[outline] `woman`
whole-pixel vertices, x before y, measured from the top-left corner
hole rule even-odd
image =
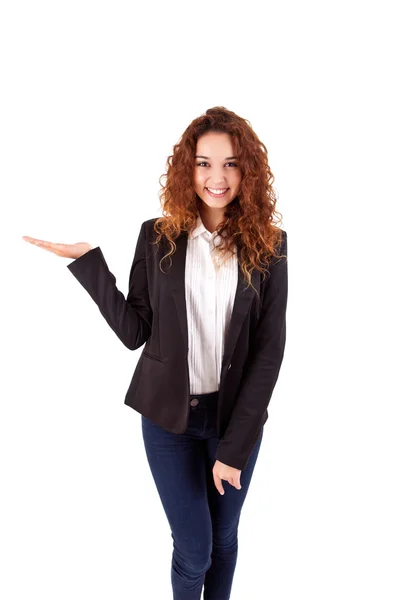
[[[171,531],[173,542],[171,577],[174,600],[199,600],[204,585],[204,600],[224,600],[230,597],[238,551],[238,524],[259,451],[268,414],[267,408],[280,371],[286,340],[287,270],[287,234],[274,223],[276,201],[266,147],[257,137],[249,122],[223,107],[216,107],[208,110],[189,125],[167,162],[166,182],[161,194],[164,216],[142,223],[130,274],[127,299],[120,291],[99,247],[93,248],[88,243],[60,244],[24,237],[28,241],[61,256],[76,259],[67,266],[93,298],[107,322],[125,345],[133,351],[146,343],[135,370],[124,402],[141,414],[142,432],[147,458]],[[170,267],[164,270],[163,261],[168,258]]]

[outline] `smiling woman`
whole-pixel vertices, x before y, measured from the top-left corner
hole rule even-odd
[[[229,599],[238,555],[238,523],[260,449],[270,401],[282,363],[286,338],[287,270],[287,233],[276,226],[275,198],[266,150],[246,120],[223,107],[216,107],[208,110],[189,125],[168,161],[165,185],[160,196],[164,216],[146,220],[141,224],[129,277],[129,290],[126,297],[122,294],[99,246],[92,248],[88,243],[60,244],[24,237],[28,241],[58,255],[75,259],[67,267],[96,303],[102,315],[124,345],[132,351],[145,346],[134,371],[124,403],[141,414],[142,433],[147,459],[174,538],[171,568],[171,580],[174,600],[199,600],[204,586],[204,598]],[[217,251],[232,254],[224,263],[216,259]],[[162,262],[170,258],[169,270],[165,271]],[[269,267],[267,278],[264,267],[267,263]]]

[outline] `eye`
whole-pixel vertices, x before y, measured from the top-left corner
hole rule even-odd
[[[207,162],[203,161],[204,162],[197,163],[196,162],[197,166],[201,166],[205,164],[209,164]],[[235,167],[237,166],[237,164],[233,162],[229,162],[225,164],[232,165]]]

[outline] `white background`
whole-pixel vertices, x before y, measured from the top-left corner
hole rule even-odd
[[[101,248],[120,289],[126,295],[129,271],[141,222],[161,215],[158,178],[165,172],[165,160],[189,123],[212,106],[223,105],[248,120],[267,147],[284,230],[288,233],[289,281],[286,353],[271,403],[263,443],[239,527],[239,555],[231,600],[311,600],[398,599],[400,595],[399,388],[398,248],[399,160],[398,22],[394,18],[395,2],[173,2],[162,3],[106,2],[19,2],[3,1],[0,14],[1,90],[1,393],[0,437],[1,469],[1,597],[5,600],[170,599],[171,534],[145,457],[139,414],[123,403],[140,351],[129,352],[110,329],[94,303],[65,266],[71,262],[23,241],[23,234],[60,243],[86,241]]]

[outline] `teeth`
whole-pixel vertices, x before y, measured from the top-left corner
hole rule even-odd
[[[215,194],[222,194],[226,192],[228,188],[226,188],[223,190],[217,190],[210,188],[206,188],[210,191]]]

